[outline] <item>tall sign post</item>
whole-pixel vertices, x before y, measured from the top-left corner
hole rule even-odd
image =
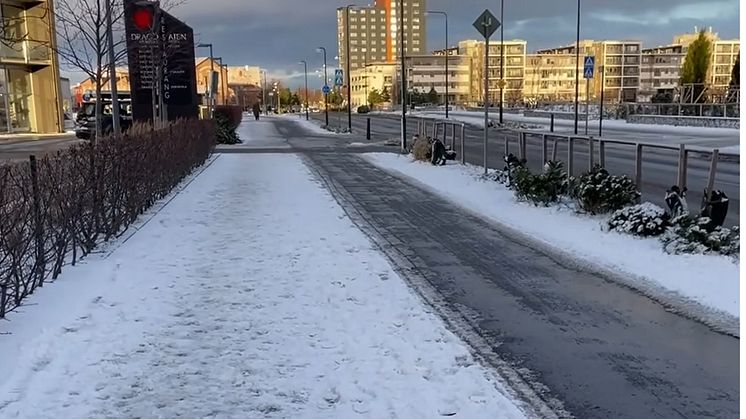
[[[473,25],[476,29],[485,39],[484,88],[483,98],[484,106],[484,134],[483,157],[484,173],[487,174],[488,139],[489,119],[489,40],[492,34],[501,26],[501,23],[487,8],[476,20]]]
[[[196,88],[196,82],[193,29],[165,11],[160,10],[159,3],[145,0],[125,0],[124,8],[126,39],[132,101],[132,111],[133,121],[152,122],[181,119],[198,118],[198,98]]]
[[[599,137],[602,137],[603,130],[602,126],[604,115],[604,102],[605,80],[605,72],[604,67],[602,64],[599,71],[601,79],[600,81],[601,83],[600,101],[599,108]]]
[[[590,97],[590,80],[594,77],[595,56],[586,56],[584,60],[584,70],[583,74],[586,81],[586,90],[585,129],[585,135],[588,136],[589,109]]]

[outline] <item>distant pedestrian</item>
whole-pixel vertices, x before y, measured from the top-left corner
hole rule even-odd
[[[258,103],[258,102],[253,105],[252,109],[255,119],[256,120],[258,121],[259,120],[260,112],[260,107]]]

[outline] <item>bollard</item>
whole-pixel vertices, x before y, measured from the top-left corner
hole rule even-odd
[[[554,121],[555,117],[553,112],[551,115],[550,113],[550,132],[554,132]]]
[[[591,138],[589,138],[589,170],[590,172],[593,168],[594,164],[594,140]]]
[[[371,121],[370,117],[367,117],[366,130],[366,139],[369,140],[371,139]]]

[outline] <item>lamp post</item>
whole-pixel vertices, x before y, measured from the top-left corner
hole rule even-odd
[[[428,11],[427,14],[437,14],[445,16],[445,118],[448,119],[449,115],[449,54],[448,31],[448,16],[446,12],[442,11]]]
[[[262,103],[264,110],[265,115],[267,115],[266,96],[266,92],[267,86],[266,88],[267,77],[266,70],[262,70],[263,79],[262,96]]]
[[[212,119],[214,112],[214,92],[212,92],[212,79],[214,72],[214,67],[213,46],[211,43],[201,43],[196,46],[198,48],[209,48],[210,56],[210,70],[211,72],[209,80],[208,78],[210,93],[210,98],[209,96],[210,102],[209,106],[210,112],[210,116]]]
[[[405,42],[404,19],[404,0],[400,0],[399,7],[400,11],[399,26],[400,38],[401,42],[400,46],[401,64],[401,92],[402,108],[401,131],[401,144],[402,152],[407,152],[406,131],[407,131],[406,120],[406,97],[407,93],[406,86],[406,65]]]
[[[347,93],[347,98],[348,128],[349,132],[352,132],[352,125],[351,98],[351,69],[350,58],[351,54],[350,47],[350,33],[349,16],[351,7],[357,7],[353,4],[345,6],[346,12],[346,33],[345,37],[346,43],[346,71]]]
[[[504,86],[504,58],[505,60],[504,51],[504,0],[501,0],[500,19],[501,24],[500,27],[500,39],[501,37],[500,46],[500,90],[499,113],[499,122],[502,126],[503,122],[504,91],[505,84]]]
[[[223,64],[222,57],[215,57],[214,60],[219,62],[219,69],[221,69],[220,73],[218,77],[218,80],[220,84],[221,96],[225,95],[224,94],[222,87],[223,86],[222,79],[222,72]],[[223,96],[223,101],[225,100]]]
[[[324,65],[323,63],[324,73],[324,87],[327,87],[328,80],[327,69],[327,52],[325,47],[318,47],[316,52],[323,52],[323,59]],[[324,90],[325,114],[325,125],[327,126],[329,125],[328,104],[328,92]]]
[[[226,94],[226,90],[228,90],[228,70],[229,72],[228,64],[223,64],[225,65],[221,65],[221,90],[223,97],[223,103],[224,105],[228,104],[228,98]],[[225,77],[223,78],[222,68],[226,69],[225,70]]]
[[[580,29],[581,7],[581,1],[577,0],[577,21],[576,44],[576,52],[575,91],[575,101],[574,124],[574,134],[577,135],[578,133],[578,125],[579,115],[578,111],[579,105],[579,79],[580,57]]]
[[[121,133],[120,116],[120,107],[118,97],[117,80],[115,62],[113,34],[112,17],[112,0],[106,0],[106,15],[107,35],[108,57],[110,84],[110,88],[112,99],[112,124],[113,134],[118,137]]]
[[[305,90],[305,96],[306,120],[309,120],[309,112],[308,91],[308,73],[307,62],[308,61],[304,60],[299,61],[304,65]]]

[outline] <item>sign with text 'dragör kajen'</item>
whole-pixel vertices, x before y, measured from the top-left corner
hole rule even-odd
[[[124,13],[133,121],[148,121],[153,119],[153,110],[154,88],[157,96],[161,94],[168,120],[198,118],[198,98],[196,88],[194,42],[193,29],[165,11],[160,10],[159,3],[145,0],[124,0],[125,9]]]

